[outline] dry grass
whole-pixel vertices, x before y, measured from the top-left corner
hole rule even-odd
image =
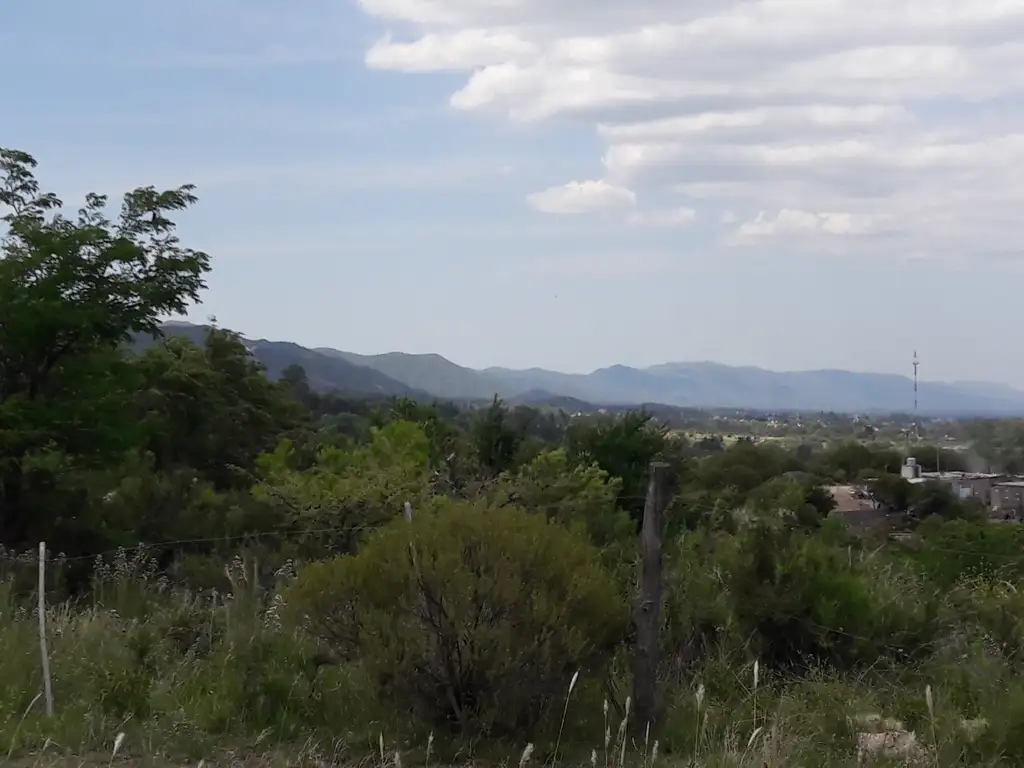
[[[949,646],[926,663],[894,671],[785,678],[731,656],[709,659],[697,678],[666,685],[668,708],[657,737],[631,738],[628,717],[619,715],[596,681],[575,677],[555,715],[546,741],[523,756],[523,744],[438,743],[411,720],[409,713],[379,708],[372,687],[352,668],[309,669],[312,650],[299,635],[279,626],[273,611],[238,579],[234,596],[204,601],[163,591],[128,572],[119,574],[99,594],[104,604],[78,610],[59,605],[48,611],[57,716],[48,721],[41,709],[38,640],[33,612],[9,600],[0,603],[0,764],[17,768],[136,766],[143,768],[250,766],[257,768],[356,766],[386,768],[485,765],[704,768],[767,768],[858,765],[859,734],[873,730],[856,716],[876,712],[876,729],[887,730],[886,717],[913,733],[928,766],[1019,764],[1024,758],[1024,683],[1000,651],[951,638]],[[969,733],[962,721],[983,718],[990,724]],[[117,752],[113,748],[118,734],[125,734]]]

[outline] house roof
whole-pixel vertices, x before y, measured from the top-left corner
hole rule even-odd
[[[832,495],[836,505],[834,512],[841,514],[876,510],[877,506],[868,489],[863,486],[843,485],[827,486],[826,490]]]

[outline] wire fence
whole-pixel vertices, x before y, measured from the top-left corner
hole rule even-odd
[[[383,529],[402,517],[396,514],[396,518],[371,524],[350,524],[304,529],[253,531],[240,534],[209,536],[165,540],[150,542],[139,541],[89,553],[70,556],[62,552],[47,551],[46,558],[51,567],[60,568],[64,564],[87,563],[101,563],[112,557],[122,555],[126,552],[139,553],[164,551],[187,552],[189,548],[247,546],[271,543],[300,542],[318,537],[366,535]],[[1024,552],[1003,552],[943,547],[928,543],[926,548],[931,552],[972,557],[980,555],[1012,561],[1019,560],[1024,561]],[[0,546],[0,581],[3,577],[2,564],[13,564],[35,567],[39,562],[35,549],[20,552]],[[527,510],[554,516],[571,510],[579,503],[574,499],[537,505],[530,504],[523,507]],[[728,508],[720,505],[696,505],[684,503],[678,507],[669,507],[692,517],[729,513]],[[645,496],[618,497],[618,504],[633,504],[646,501]],[[517,502],[513,500],[507,505],[514,506]]]
[[[59,553],[50,553],[42,541],[37,552],[13,552],[0,549],[0,585],[9,577],[8,567],[12,566],[24,576],[37,573],[35,593],[39,626],[39,648],[43,687],[42,694],[48,716],[53,714],[53,700],[47,623],[49,614],[47,603],[57,591],[53,584],[62,578],[66,569],[91,562],[99,568],[113,558],[144,560],[154,551],[184,551],[191,547],[228,547],[239,544],[242,548],[256,544],[281,544],[287,541],[299,541],[319,536],[371,534],[403,518],[397,513],[394,519],[379,524],[334,526],[301,530],[254,532],[236,535],[199,537],[138,544],[69,557]],[[824,641],[842,639],[872,647],[879,647],[898,654],[906,652],[895,639],[888,645],[884,638],[863,636],[840,626],[825,626],[803,613],[789,617],[820,633]],[[1000,559],[1024,564],[1024,552],[988,552],[928,545],[929,551],[955,556]],[[534,511],[554,515],[572,508],[574,502],[568,501],[528,507]],[[685,512],[690,515],[702,515],[728,511],[720,505],[685,505]],[[861,559],[870,559],[879,550],[863,549],[858,553]],[[644,501],[639,496],[618,499],[626,503]],[[411,508],[406,504],[406,518],[411,520]],[[972,615],[963,615],[965,621],[972,621]]]

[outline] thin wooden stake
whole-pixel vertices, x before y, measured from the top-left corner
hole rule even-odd
[[[53,717],[53,702],[49,655],[47,645],[46,622],[46,544],[42,540],[39,544],[38,592],[39,638],[46,711],[48,717]]]
[[[413,519],[413,509],[411,503],[407,501],[404,504],[404,509],[405,515],[407,522],[411,523]]]
[[[637,580],[637,594],[633,617],[636,635],[636,645],[633,658],[633,700],[636,716],[633,722],[638,733],[643,734],[652,723],[656,723],[658,711],[656,689],[662,592],[662,551],[663,515],[669,500],[669,467],[667,463],[655,462],[649,466],[649,482],[644,510],[641,537],[641,558]]]

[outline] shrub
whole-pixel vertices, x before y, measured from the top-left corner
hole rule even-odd
[[[1024,528],[1013,525],[992,525],[987,523],[962,520],[943,521],[936,517],[925,521],[919,529],[922,539],[922,547],[911,557],[933,581],[946,586],[954,584],[963,577],[978,578],[991,582],[1020,579],[1024,573]]]
[[[830,531],[811,535],[757,522],[737,536],[688,537],[677,557],[702,564],[684,579],[672,575],[667,588],[666,618],[676,654],[683,660],[706,648],[709,638],[734,642],[742,637],[765,666],[793,670],[824,665],[845,671],[875,664],[883,657],[891,661],[905,661],[908,650],[925,648],[937,629],[935,618],[937,596],[908,570],[876,564],[830,544]]]
[[[382,696],[400,706],[414,706],[425,719],[459,730],[521,735],[536,726],[552,704],[563,696],[569,679],[577,670],[597,671],[624,637],[628,612],[611,576],[599,566],[599,552],[581,536],[521,510],[449,501],[409,524],[397,521],[378,534],[358,553],[306,566],[285,596],[290,609],[302,617],[308,629],[342,659],[360,661],[379,685]]]

